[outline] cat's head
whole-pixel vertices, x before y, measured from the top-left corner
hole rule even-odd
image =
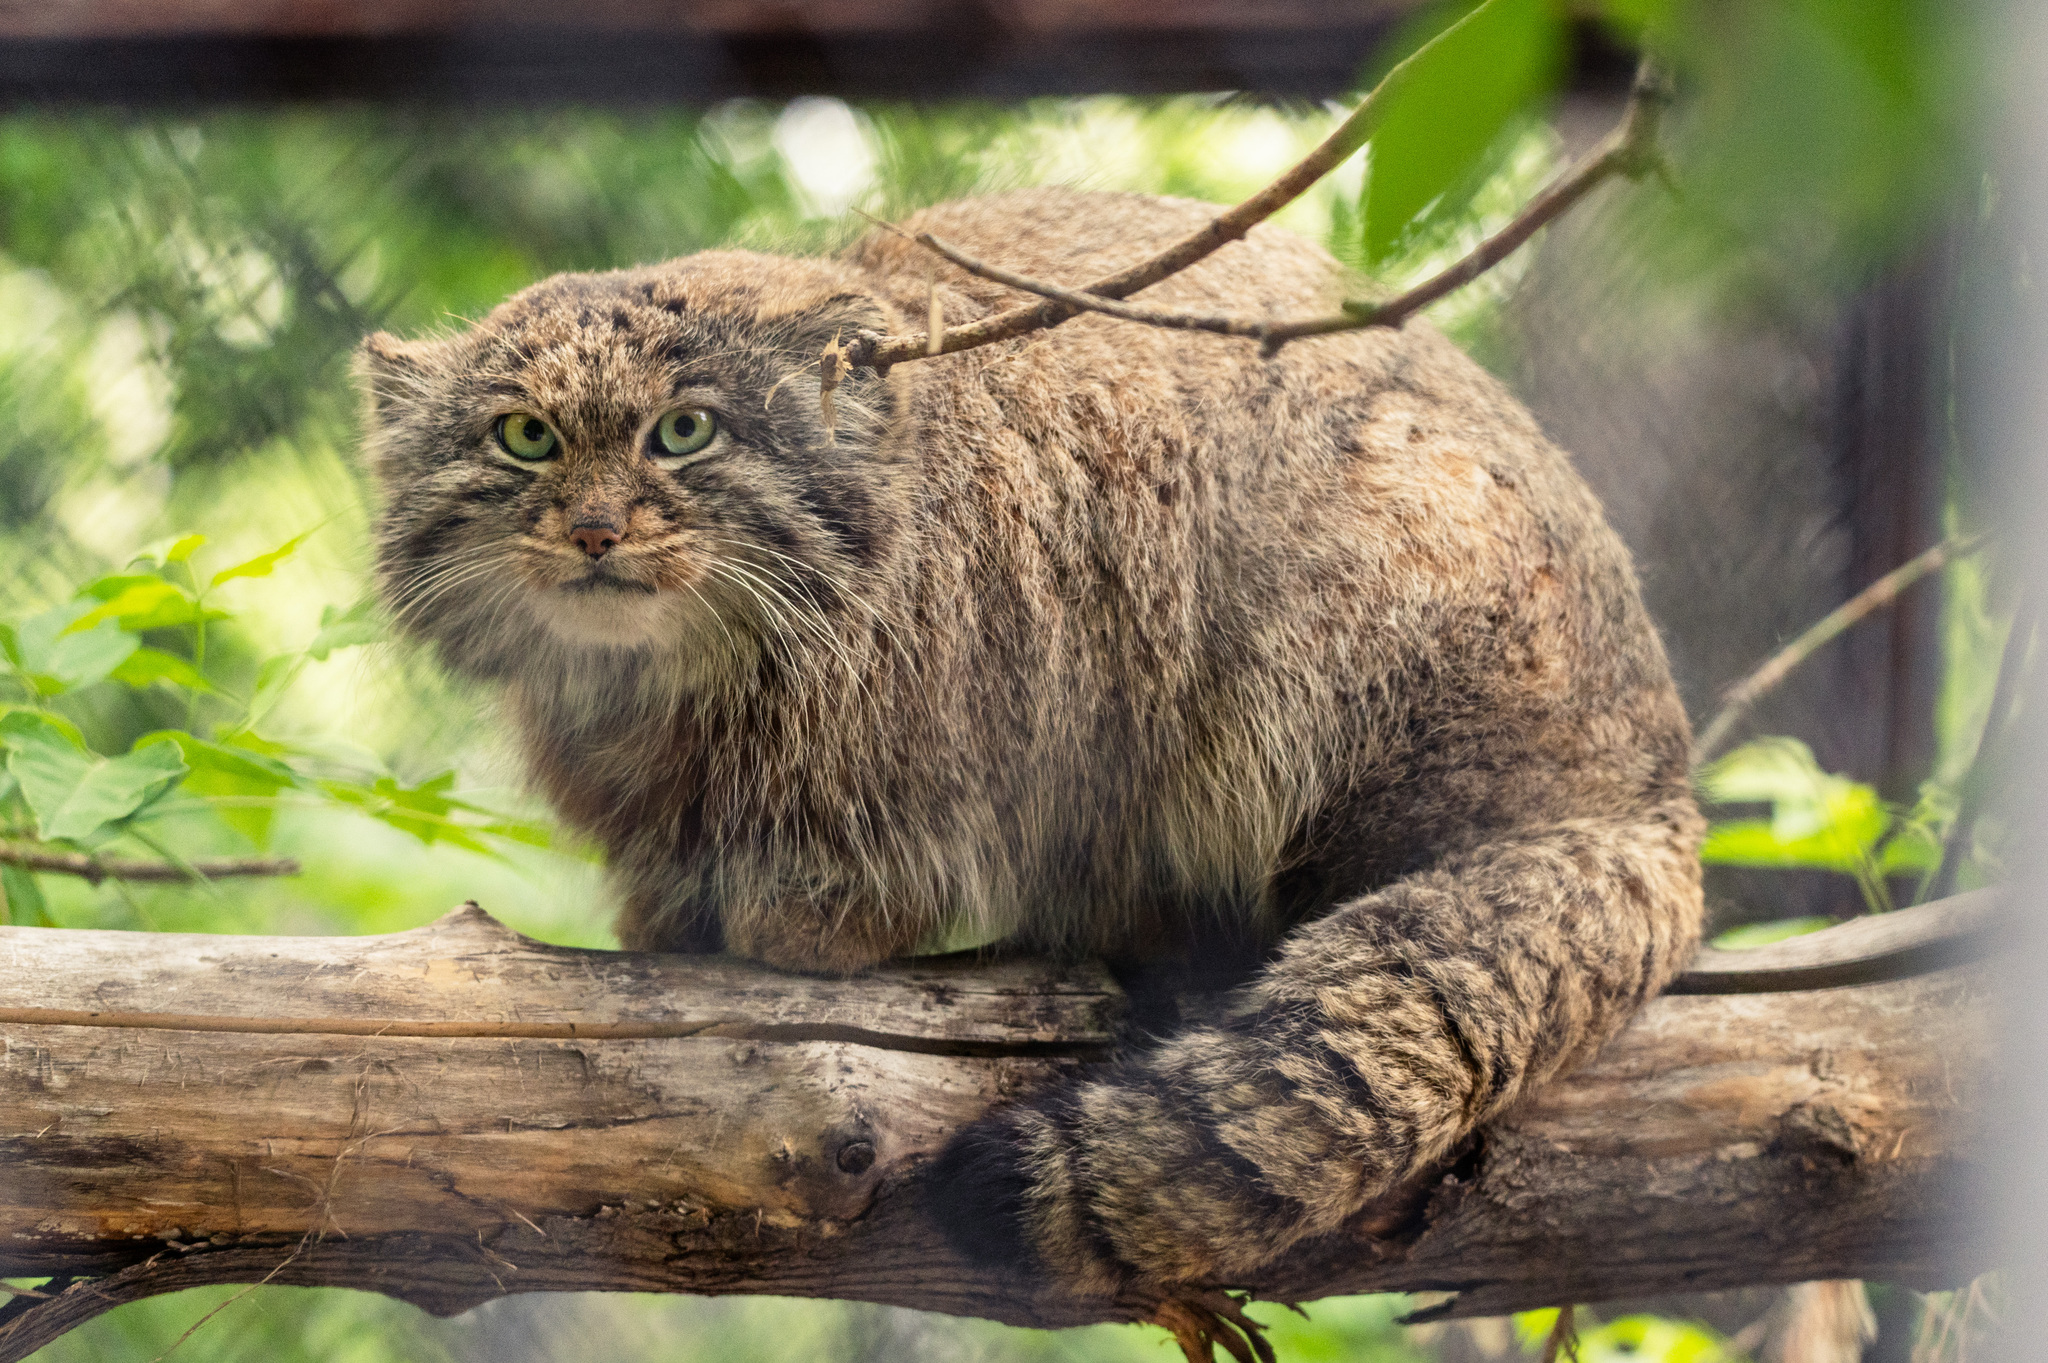
[[[828,433],[820,400],[819,351],[837,335],[894,327],[895,317],[844,267],[831,263],[714,251],[649,268],[551,277],[512,297],[465,333],[409,343],[380,332],[363,342],[356,367],[366,399],[366,445],[383,493],[377,568],[386,603],[406,633],[437,642],[447,663],[472,675],[510,676],[539,661],[612,651],[715,654],[740,633],[798,629],[886,556],[900,526],[905,453],[900,385],[862,370],[834,393],[835,429]]]

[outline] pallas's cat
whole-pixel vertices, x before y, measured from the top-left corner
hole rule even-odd
[[[534,777],[565,819],[607,849],[628,948],[737,952],[792,971],[849,972],[964,934],[1029,950],[1100,953],[1138,975],[1175,967],[1239,985],[1204,1021],[1138,1037],[1124,1058],[988,1116],[929,1171],[964,1246],[1095,1292],[1243,1280],[1299,1239],[1330,1231],[1456,1148],[1477,1124],[1606,1040],[1688,957],[1701,913],[1686,721],[1624,551],[1568,462],[1502,388],[1425,324],[1297,341],[1267,360],[1252,342],[1083,317],[1036,336],[847,379],[829,433],[820,410],[819,351],[835,338],[924,317],[935,261],[901,236],[879,232],[834,261],[714,251],[645,268],[545,279],[457,335],[364,343],[370,450],[385,493],[378,552],[383,593],[397,619],[459,673],[500,683]],[[1039,190],[940,206],[908,224],[1029,274],[1070,283],[1099,276],[1199,227],[1213,210],[1183,201]],[[1264,226],[1142,297],[1160,305],[1291,315],[1332,307],[1342,282],[1326,254]],[[941,264],[938,293],[951,327],[1023,300]]]

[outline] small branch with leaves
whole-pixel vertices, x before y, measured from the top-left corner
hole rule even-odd
[[[1265,358],[1293,339],[1377,327],[1398,328],[1419,311],[1484,274],[1606,180],[1617,175],[1635,178],[1658,166],[1655,134],[1668,93],[1653,68],[1645,66],[1638,76],[1624,120],[1596,148],[1530,202],[1517,216],[1456,262],[1390,299],[1346,301],[1334,314],[1289,320],[1191,312],[1130,304],[1028,277],[978,260],[932,234],[920,232],[913,240],[972,274],[1082,310],[1161,328],[1201,331],[1258,340]]]
[[[1634,179],[1662,167],[1656,135],[1671,92],[1664,76],[1647,60],[1638,71],[1623,120],[1597,147],[1531,201],[1517,216],[1452,265],[1389,299],[1347,301],[1332,315],[1286,320],[1184,312],[1120,301],[1190,267],[1246,233],[1296,199],[1367,144],[1422,59],[1471,20],[1468,15],[1394,68],[1322,144],[1263,189],[1154,256],[1077,288],[1039,280],[976,259],[927,232],[911,239],[971,274],[1038,296],[1037,300],[953,329],[944,329],[935,310],[926,332],[893,336],[867,331],[834,341],[820,360],[821,380],[828,411],[832,389],[854,368],[867,367],[882,373],[895,364],[962,352],[1056,326],[1084,312],[1096,312],[1141,324],[1256,339],[1267,357],[1291,340],[1371,327],[1399,327],[1414,314],[1488,271],[1598,186],[1616,175]]]

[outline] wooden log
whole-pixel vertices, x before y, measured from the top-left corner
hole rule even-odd
[[[952,1131],[996,1102],[1108,1055],[1122,996],[1099,966],[945,958],[907,963],[842,983],[790,977],[732,961],[554,948],[514,934],[471,905],[417,931],[371,938],[277,939],[0,928],[0,1276],[55,1278],[0,1310],[0,1362],[16,1359],[114,1303],[204,1283],[261,1281],[367,1287],[448,1315],[508,1291],[600,1289],[831,1295],[1051,1327],[1131,1316],[1132,1304],[1052,1292],[967,1266],[920,1210],[918,1174]],[[1484,1133],[1451,1168],[1242,1286],[1283,1301],[1395,1288],[1457,1292],[1440,1314],[1474,1314],[1643,1293],[1851,1276],[1935,1287],[1982,1266],[1946,1216],[1973,1162],[1991,1060],[1981,958],[1996,933],[1995,904],[1978,894],[1742,954],[1713,953],[1580,1072],[1550,1086]]]

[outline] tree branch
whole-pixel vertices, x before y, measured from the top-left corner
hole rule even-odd
[[[977,260],[930,233],[917,234],[915,241],[974,275],[1045,298],[1074,311],[1085,310],[1156,327],[1201,331],[1260,340],[1263,355],[1270,356],[1291,339],[1376,327],[1399,327],[1416,313],[1485,273],[1606,180],[1617,175],[1636,178],[1657,166],[1656,132],[1670,92],[1661,78],[1647,62],[1638,72],[1624,119],[1601,143],[1532,200],[1516,217],[1446,269],[1387,300],[1347,302],[1334,315],[1288,320],[1191,312],[1126,303],[1091,286],[1073,289],[1029,277]]]
[[[1981,1158],[1994,1051],[1980,961],[1999,941],[1994,898],[1981,893],[1741,953],[1710,953],[1584,1068],[1533,1095],[1439,1171],[1328,1236],[1298,1246],[1251,1282],[1213,1285],[1181,1302],[1080,1296],[965,1262],[929,1217],[920,1182],[932,1156],[988,1107],[1101,1060],[1118,1039],[1122,994],[1098,966],[953,957],[900,963],[851,981],[793,978],[728,959],[562,949],[519,938],[471,906],[420,930],[383,937],[292,939],[0,928],[0,1278],[50,1278],[45,1297],[0,1305],[0,1363],[10,1363],[115,1303],[212,1282],[342,1285],[381,1291],[448,1315],[513,1291],[608,1290],[771,1293],[861,1299],[1047,1327],[1155,1318],[1184,1340],[1255,1349],[1224,1286],[1278,1302],[1385,1289],[1458,1293],[1433,1316],[1483,1314],[1669,1290],[1860,1276],[1920,1287],[1949,1286],[1984,1266],[1981,1246],[1955,1246],[1954,1183]]]
[[[1366,144],[1423,58],[1473,19],[1476,10],[1444,30],[1389,72],[1337,129],[1304,158],[1257,193],[1212,219],[1207,225],[1155,255],[1083,286],[1079,293],[1105,299],[1122,299],[1185,269],[1233,241],[1289,204]],[[852,337],[845,354],[851,365],[885,370],[890,366],[939,354],[954,354],[1060,324],[1083,309],[1076,304],[1049,298],[945,331],[934,348],[932,333],[885,336],[870,332]]]
[[[1725,693],[1722,707],[1694,741],[1692,763],[1697,767],[1716,754],[1751,708],[1817,651],[1857,622],[1892,603],[1902,592],[1922,578],[1981,548],[1986,541],[1982,535],[1951,536],[1880,578],[1815,623]]]
[[[302,870],[299,861],[287,858],[202,859],[180,865],[169,862],[107,857],[56,850],[40,844],[0,841],[0,864],[11,864],[31,871],[79,876],[95,886],[107,880],[135,882],[182,882],[233,877],[298,875]]]

